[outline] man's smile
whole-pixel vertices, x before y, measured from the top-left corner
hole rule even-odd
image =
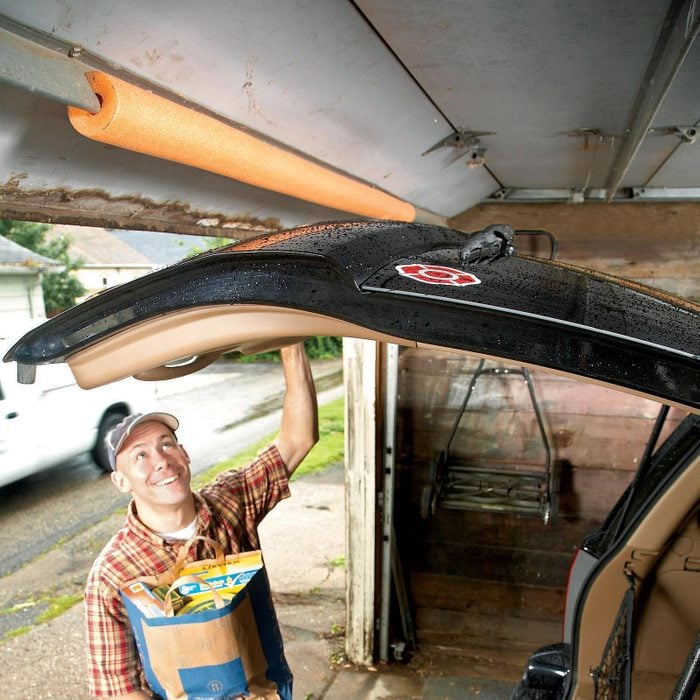
[[[159,481],[155,482],[154,485],[158,487],[161,486],[166,486],[174,482],[179,479],[179,475],[173,475],[175,476],[168,477]]]

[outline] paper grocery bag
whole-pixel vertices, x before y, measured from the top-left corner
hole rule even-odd
[[[146,678],[152,690],[166,700],[226,700],[237,697],[291,700],[292,676],[284,656],[281,637],[271,597],[266,571],[259,569],[245,587],[228,604],[220,599],[220,606],[196,613],[177,616],[149,617],[126,596],[122,595],[132,627]]]

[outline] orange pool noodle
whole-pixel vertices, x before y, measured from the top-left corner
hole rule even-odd
[[[99,112],[94,114],[75,107],[68,107],[68,116],[73,127],[84,136],[98,141],[204,170],[310,202],[372,218],[414,221],[416,216],[416,209],[410,204],[262,140],[204,114],[195,111],[103,73],[90,71],[87,77],[102,106]]]

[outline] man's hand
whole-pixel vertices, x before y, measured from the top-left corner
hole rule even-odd
[[[279,434],[276,439],[275,443],[286,465],[290,476],[318,440],[318,410],[314,383],[309,363],[302,342],[294,345],[283,347],[280,351],[286,385],[286,390]]]

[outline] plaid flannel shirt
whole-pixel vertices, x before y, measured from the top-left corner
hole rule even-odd
[[[104,548],[94,563],[87,580],[85,600],[85,619],[88,663],[88,690],[92,696],[120,696],[141,689],[147,689],[127,615],[118,590],[134,578],[160,574],[172,568],[182,543],[165,541],[139,522],[132,501],[124,525]],[[227,554],[259,548],[257,526],[265,515],[281,500],[289,496],[288,479],[286,468],[276,447],[271,444],[245,469],[228,471],[194,494],[197,516],[196,534],[205,536],[218,542]],[[188,562],[216,556],[208,543],[199,541],[191,547]]]

